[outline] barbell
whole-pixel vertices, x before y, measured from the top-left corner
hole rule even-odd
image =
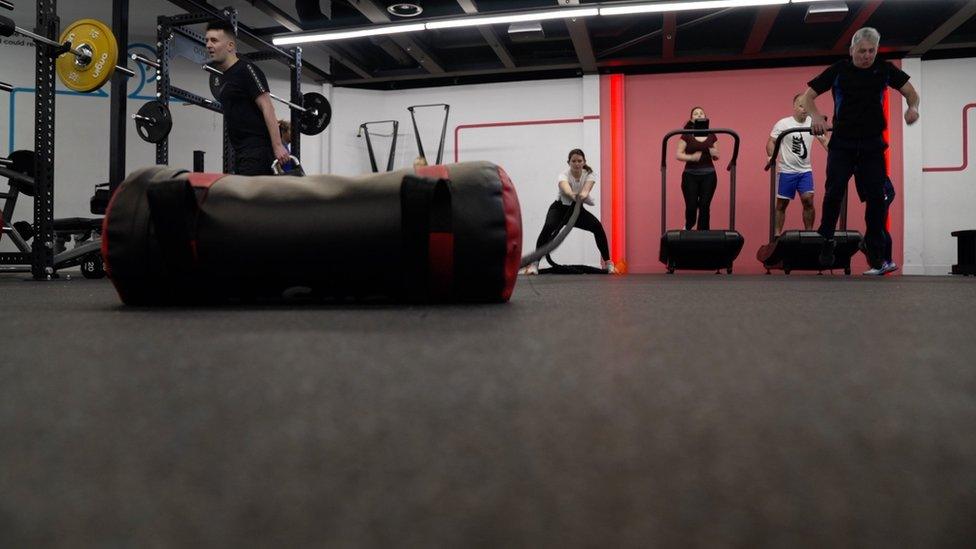
[[[330,103],[322,94],[315,92],[308,92],[303,95],[303,106],[284,99],[272,93],[268,93],[271,98],[301,113],[299,119],[299,131],[305,135],[317,135],[326,129],[331,121],[332,111]],[[211,73],[210,80],[210,88],[214,97],[219,99],[220,91],[223,85],[222,78],[223,72],[210,65],[202,65],[202,69]]]
[[[19,34],[37,42],[53,47],[56,59],[56,71],[61,82],[67,87],[75,91],[86,93],[99,89],[118,71],[129,77],[135,76],[134,71],[116,64],[118,59],[118,44],[110,28],[100,21],[93,19],[80,19],[68,25],[57,42],[17,26],[12,19],[0,15],[0,35],[5,36]],[[69,52],[73,57],[65,56]]]
[[[321,93],[307,92],[303,96],[304,107],[282,99],[270,93],[272,98],[278,100],[301,113],[299,121],[299,131],[305,135],[316,135],[324,131],[330,122],[332,113],[331,105]],[[151,143],[159,143],[166,139],[172,127],[172,119],[168,107],[160,101],[150,101],[143,105],[137,113],[132,115],[136,124],[137,132],[142,139]],[[204,64],[204,69],[212,73],[211,90],[218,98],[221,85],[220,78],[223,74],[220,70]],[[152,59],[134,53],[129,56],[135,62],[159,69],[159,63]]]

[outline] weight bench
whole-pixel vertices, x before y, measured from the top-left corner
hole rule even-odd
[[[102,218],[92,218],[72,217],[55,219],[53,225],[55,236],[55,268],[60,269],[80,265],[85,278],[100,278],[105,277],[100,254]],[[0,199],[5,199],[0,218],[0,237],[7,235],[21,253],[30,254],[32,250],[28,241],[34,237],[34,228],[27,221],[19,221],[10,226],[6,225],[12,219],[18,196],[22,194],[32,197],[35,195],[35,184],[32,176],[33,162],[33,153],[29,151],[17,151],[9,157],[15,162],[9,167],[0,167],[0,177],[6,177],[9,183],[9,191],[0,193]],[[11,265],[0,266],[0,272],[18,272],[29,270],[29,266]],[[73,239],[74,246],[69,250],[65,244]]]

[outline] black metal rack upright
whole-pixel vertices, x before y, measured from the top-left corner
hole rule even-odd
[[[115,190],[125,177],[126,159],[126,137],[128,80],[118,75],[113,75],[111,86],[110,103],[110,146],[109,187],[111,193]],[[120,59],[124,59],[127,54],[129,31],[128,33],[129,0],[113,0],[112,32],[115,36],[120,49]]]
[[[237,31],[240,40],[257,47],[259,51],[239,55],[252,61],[275,60],[285,63],[290,68],[291,92],[291,102],[304,107],[301,86],[303,67],[302,51],[300,47],[284,50],[263,40],[237,20],[237,11],[232,8],[219,9],[204,1],[196,0],[169,0],[175,5],[193,13],[168,17],[160,16],[157,21],[157,61],[160,65],[157,71],[156,94],[157,100],[168,106],[170,96],[222,114],[222,108],[217,101],[207,99],[172,85],[169,76],[169,63],[172,56],[172,38],[176,33],[205,47],[205,37],[187,28],[187,25],[223,20],[230,22]],[[299,113],[292,108],[290,118],[292,127],[291,154],[298,157],[300,153]],[[223,123],[223,171],[229,174],[233,169],[233,153],[229,141],[226,123]],[[169,160],[168,138],[156,144],[156,164],[166,164]],[[328,74],[316,67],[307,67],[328,79]]]
[[[30,260],[32,276],[36,280],[50,280],[55,276],[54,263],[55,250],[54,217],[55,94],[55,59],[49,46],[38,43],[35,50],[36,61],[35,72],[36,81],[35,114],[34,235]],[[34,33],[57,41],[60,26],[56,0],[36,0],[36,25]]]
[[[157,33],[156,54],[158,66],[156,80],[156,97],[159,102],[168,107],[170,97],[174,97],[188,103],[223,114],[223,110],[218,102],[200,96],[170,84],[169,65],[172,54],[172,40],[177,33],[204,46],[206,41],[203,36],[185,27],[185,25],[197,24],[214,20],[210,14],[186,14],[174,16],[161,16],[157,18]],[[156,164],[167,164],[169,160],[169,139],[167,137],[156,145]],[[225,125],[224,136],[224,165],[227,172],[228,153],[227,134]],[[233,25],[236,21],[236,14],[230,19]]]

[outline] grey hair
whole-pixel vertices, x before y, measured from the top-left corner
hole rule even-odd
[[[869,27],[864,27],[856,31],[851,40],[851,48],[854,48],[860,41],[866,41],[877,46],[880,42],[880,33],[875,28]]]

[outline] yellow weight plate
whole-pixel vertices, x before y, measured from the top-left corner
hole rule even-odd
[[[70,24],[60,36],[60,43],[70,41],[74,50],[87,50],[91,52],[91,59],[87,64],[70,52],[62,55],[57,59],[56,68],[59,78],[65,86],[76,91],[86,93],[99,89],[109,80],[114,72],[118,57],[118,44],[110,28],[102,22],[92,19],[80,19]]]

